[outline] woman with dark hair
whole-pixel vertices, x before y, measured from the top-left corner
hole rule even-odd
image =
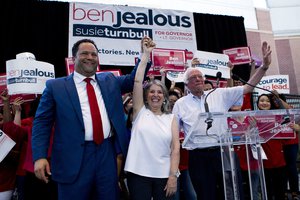
[[[286,191],[287,189],[287,185],[289,185],[289,191],[291,194],[293,200],[298,200],[300,199],[299,192],[298,169],[297,171],[297,159],[299,147],[298,140],[298,134],[297,129],[299,125],[297,124],[291,123],[289,126],[296,131],[296,137],[292,139],[285,139],[283,142],[284,157],[286,162]],[[271,98],[273,103],[273,107],[279,109],[282,107],[286,109],[292,108],[286,102],[286,98],[284,94],[279,94],[276,90],[272,96],[271,94]],[[288,196],[286,192],[286,197]]]
[[[266,154],[267,159],[263,160],[264,171],[266,184],[267,193],[268,199],[281,200],[285,199],[285,165],[286,165],[284,157],[283,148],[283,140],[279,139],[272,139],[265,143],[261,145]],[[263,94],[258,97],[257,104],[258,110],[267,110],[276,109],[275,104],[276,103],[272,100],[272,96],[267,94]]]
[[[148,62],[151,52],[156,44],[148,37],[143,37],[142,42],[144,51],[136,73],[133,94],[133,123],[131,137],[126,161],[124,170],[127,172],[129,192],[132,200],[148,200],[152,199],[156,200],[173,199],[177,186],[177,179],[179,175],[178,167],[179,163],[179,151],[180,147],[179,140],[179,135],[177,121],[172,113],[171,115],[168,106],[168,92],[164,84],[157,80],[150,81],[143,89],[143,79],[147,62]]]

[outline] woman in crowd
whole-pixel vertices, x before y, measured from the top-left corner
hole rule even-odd
[[[129,148],[124,170],[127,172],[129,192],[132,200],[156,200],[173,199],[177,186],[177,178],[179,175],[178,167],[179,163],[179,151],[180,147],[177,121],[172,113],[170,115],[168,108],[168,92],[166,88],[160,81],[156,80],[150,81],[143,90],[143,79],[147,62],[148,62],[151,52],[156,44],[148,37],[142,38],[143,54],[136,74],[133,95],[133,124]]]
[[[298,135],[297,128],[299,128],[299,124],[290,123],[289,126],[296,131],[296,137],[292,139],[287,139],[283,140],[283,144],[284,156],[286,164],[286,177],[286,190],[287,192],[287,185],[289,185],[289,190],[291,194],[292,198],[292,200],[298,200],[300,199],[299,194],[299,183],[298,179],[297,160],[298,152],[299,148],[298,143]],[[277,94],[279,93],[277,91],[273,91],[274,93],[271,98],[275,108],[280,109],[281,107],[287,109],[293,108],[291,106],[286,103],[286,99],[285,95],[281,94]],[[288,194],[286,193],[286,197],[288,197]]]
[[[286,165],[284,157],[283,148],[283,140],[279,139],[271,139],[266,143],[262,144],[263,149],[266,153],[267,159],[263,160],[264,171],[266,184],[267,193],[268,199],[281,200],[285,199],[285,165]],[[259,110],[267,110],[276,109],[273,102],[271,97],[272,95],[263,94],[258,97],[257,105]]]
[[[299,147],[298,140],[298,135],[300,131],[300,125],[295,123],[291,123],[290,126],[296,133],[296,137],[293,139],[286,140],[284,143],[284,154],[286,162],[286,174],[287,182],[289,185],[289,189],[291,193],[292,197],[292,200],[299,200],[300,198],[299,189],[299,185],[297,163],[297,159]]]

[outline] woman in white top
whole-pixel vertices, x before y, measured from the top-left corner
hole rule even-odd
[[[158,80],[150,81],[143,90],[143,79],[147,63],[151,52],[156,45],[149,36],[142,39],[142,48],[143,54],[136,73],[133,94],[133,124],[131,138],[125,166],[125,171],[127,172],[129,193],[132,200],[147,200],[153,198],[153,200],[173,199],[177,186],[177,179],[179,175],[178,167],[179,163],[179,151],[180,147],[179,138],[178,125],[174,115],[169,112],[168,107],[168,92],[165,86]]]

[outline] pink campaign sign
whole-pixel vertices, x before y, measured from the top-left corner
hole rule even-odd
[[[184,71],[185,69],[186,60],[188,59],[192,59],[193,55],[193,53],[186,50],[174,49],[155,48],[152,52],[152,66],[149,70],[148,75],[160,76],[160,69],[163,68],[167,71]]]
[[[229,59],[231,63],[235,65],[246,64],[251,62],[251,53],[249,47],[239,47],[235,48],[232,48],[223,50],[223,53],[229,56]]]

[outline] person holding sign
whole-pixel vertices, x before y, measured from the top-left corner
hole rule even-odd
[[[165,200],[173,198],[177,188],[177,179],[180,173],[178,168],[179,162],[179,151],[180,147],[179,138],[179,132],[176,118],[170,112],[168,106],[168,91],[161,81],[155,80],[148,82],[143,89],[143,77],[145,72],[147,61],[155,45],[151,38],[145,37],[143,41],[143,55],[136,74],[133,95],[133,123],[130,144],[124,170],[127,172],[129,193],[132,200],[149,200],[154,199]]]
[[[237,102],[242,102],[243,95],[252,91],[253,87],[247,85],[229,88],[218,88],[208,96],[208,92],[204,90],[204,77],[200,69],[191,67],[187,69],[184,75],[184,82],[190,93],[186,96],[179,99],[175,104],[172,112],[177,116],[185,134],[188,134],[193,124],[197,123],[199,113],[208,111],[204,105],[206,100],[210,112],[226,112]],[[220,149],[219,147],[205,147],[205,141],[209,141],[216,140],[215,143],[219,142],[215,138],[209,135],[218,135],[227,128],[227,122],[221,123],[213,122],[211,128],[207,132],[207,127],[204,127],[199,130],[199,134],[203,135],[204,144],[203,146],[199,145],[198,148],[189,151],[189,170],[191,179],[195,190],[197,194],[197,198],[201,200],[223,199],[224,195]],[[261,80],[271,63],[271,49],[267,42],[263,42],[262,47],[262,51],[264,63],[256,72],[249,81],[250,84],[255,85]]]
[[[265,177],[266,186],[267,194],[268,199],[273,199],[278,200],[285,199],[285,166],[286,164],[284,156],[283,148],[284,140],[280,139],[272,139],[267,142],[262,144],[262,147],[266,154],[267,158],[263,160],[264,173]],[[278,109],[275,103],[272,98],[273,94],[263,94],[258,97],[257,104],[258,110],[265,110]],[[276,176],[273,175],[276,174]]]
[[[58,200],[85,200],[90,199],[113,200],[117,200],[119,195],[116,157],[114,143],[118,144],[124,156],[126,156],[128,142],[123,111],[123,107],[121,94],[132,92],[136,68],[130,74],[116,77],[111,73],[102,73],[96,74],[97,67],[99,62],[98,49],[94,41],[87,39],[78,40],[73,46],[72,53],[75,65],[75,71],[69,76],[51,80],[46,82],[46,87],[41,98],[35,117],[32,130],[32,148],[33,154],[35,175],[44,182],[48,182],[51,175],[53,180],[58,183]],[[51,131],[54,125],[54,132],[51,162],[51,169],[47,158],[47,152]]]
[[[21,105],[25,101],[19,97],[14,100],[12,104],[14,112],[14,118],[13,118],[10,110],[9,97],[6,90],[1,92],[0,97],[2,100],[4,105],[3,108],[3,117],[0,113],[0,118],[4,117],[0,124],[0,129],[10,138],[15,142],[14,146],[4,158],[0,163],[0,200],[10,200],[12,197],[16,182],[16,173],[18,169],[20,162],[20,157],[22,146],[25,140],[27,140],[27,130],[21,127]],[[6,151],[5,149],[1,149],[1,151]],[[0,137],[2,134],[0,132]],[[2,142],[0,145],[3,145]]]

